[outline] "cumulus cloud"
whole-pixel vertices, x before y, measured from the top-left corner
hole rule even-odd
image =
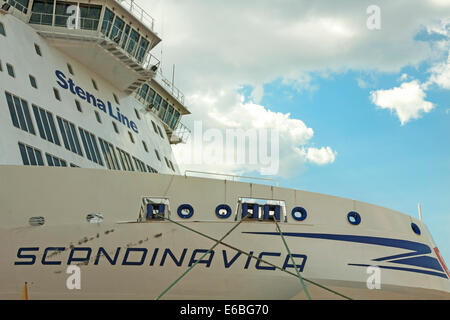
[[[306,157],[309,162],[319,165],[325,165],[334,162],[336,157],[337,153],[334,151],[329,147],[323,147],[319,149],[317,148],[308,148],[306,152]]]
[[[396,113],[402,125],[403,125],[412,119],[418,119],[422,113],[429,113],[434,107],[433,103],[426,101],[426,94],[421,84],[416,80],[410,82],[402,83],[400,87],[396,87],[392,89],[372,91],[371,94],[371,102],[383,109],[388,109]]]
[[[188,106],[193,115],[184,120],[193,129],[194,120],[201,120],[205,127],[222,131],[228,128],[260,128],[266,126],[280,130],[280,170],[294,170],[293,174],[301,172],[307,163],[325,164],[334,162],[337,153],[330,147],[311,148],[314,131],[306,125],[307,119],[293,119],[290,114],[274,112],[266,106],[260,105],[265,93],[264,85],[280,78],[283,84],[291,86],[299,92],[319,90],[311,75],[358,70],[365,72],[395,72],[408,65],[416,65],[433,55],[434,50],[427,42],[416,41],[414,37],[422,24],[450,16],[450,9],[442,6],[441,1],[404,0],[386,1],[381,4],[382,25],[381,30],[371,31],[366,27],[368,3],[363,1],[352,2],[295,0],[285,0],[281,3],[269,0],[246,1],[198,0],[185,1],[169,0],[139,0],[140,4],[156,19],[156,30],[164,41],[153,51],[162,61],[162,70],[170,75],[173,62],[177,65],[176,84],[186,93]],[[218,171],[248,172],[254,169],[244,166],[225,165],[198,166]],[[245,104],[237,91],[244,86],[252,87],[251,102]],[[175,152],[183,159],[192,145],[178,145]],[[421,103],[421,108],[426,109],[428,105]],[[359,82],[363,86],[367,86],[367,82]]]
[[[430,70],[432,74],[430,78],[429,83],[433,83],[438,85],[440,87],[446,89],[450,89],[450,53],[448,59],[448,60],[435,66]]]
[[[319,149],[307,147],[314,135],[314,130],[306,125],[302,120],[292,118],[289,113],[275,112],[253,102],[245,102],[243,96],[229,91],[222,92],[205,94],[199,92],[190,98],[195,102],[193,106],[194,111],[203,110],[190,125],[194,130],[188,143],[178,145],[174,150],[182,169],[201,171],[239,174],[251,172],[255,172],[285,177],[302,172],[307,163],[322,165],[333,163],[337,153],[329,147]],[[245,136],[246,145],[238,145],[239,138],[232,140],[231,145],[228,139],[232,136],[239,133]],[[249,138],[256,138],[256,144],[250,145]],[[239,160],[242,155],[243,159]]]

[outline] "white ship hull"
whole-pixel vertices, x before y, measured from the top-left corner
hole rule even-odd
[[[355,201],[306,192],[252,184],[178,176],[109,172],[102,170],[33,168],[2,166],[0,170],[1,177],[0,196],[2,222],[0,230],[0,269],[0,299],[23,299],[25,284],[29,299],[155,299],[214,244],[236,225],[235,208],[240,197],[284,200],[288,209],[301,204],[308,209],[308,217],[303,223],[289,219],[278,223],[290,250],[294,254],[312,299],[450,299],[450,281],[434,250],[435,245],[425,225],[409,216],[383,208]],[[305,299],[306,295],[292,265],[286,265],[288,254],[274,221],[245,220],[209,254],[161,298],[169,299]],[[169,199],[171,211],[169,221],[137,222],[140,208],[144,197]],[[69,290],[66,285],[68,263],[81,266],[81,289]],[[367,264],[381,267],[381,289],[368,290]],[[176,207],[187,202],[195,209],[194,216],[187,222],[177,216]],[[233,215],[225,222],[215,215],[217,205],[226,203],[233,207]],[[361,224],[357,226],[348,223],[346,213],[356,209],[361,215]],[[101,223],[87,223],[86,214],[100,213],[104,219]],[[45,225],[30,227],[29,218],[37,216],[45,217]],[[96,258],[101,247],[116,261],[110,262],[103,256]],[[421,236],[414,234],[410,227],[412,220],[421,228]],[[251,253],[271,265],[250,258],[244,253]],[[196,230],[204,235],[189,231],[186,227]],[[322,288],[307,281],[312,281],[326,288]]]

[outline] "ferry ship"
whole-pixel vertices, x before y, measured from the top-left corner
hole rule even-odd
[[[0,5],[0,146],[0,299],[231,299],[235,300],[298,299],[450,299],[450,274],[428,229],[420,219],[382,207],[349,199],[262,184],[192,176],[181,173],[172,150],[173,146],[186,140],[190,130],[181,121],[189,113],[183,93],[162,75],[160,62],[150,53],[162,40],[156,32],[154,19],[133,1],[95,0],[1,0]],[[78,271],[80,285],[71,288],[69,278]]]

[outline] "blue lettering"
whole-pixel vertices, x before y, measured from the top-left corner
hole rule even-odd
[[[270,266],[262,266],[260,265],[262,257],[265,256],[281,256],[281,253],[262,252],[261,252],[258,257],[258,260],[255,267],[260,270],[274,270],[277,268]]]
[[[70,253],[67,264],[70,265],[71,265],[72,262],[83,262],[87,264],[89,262],[92,250],[91,248],[73,248]],[[82,251],[81,252],[85,251],[87,256],[79,258],[74,258],[74,254],[78,251]]]
[[[42,265],[61,265],[61,261],[46,261],[47,256],[49,251],[55,251],[55,253],[52,255],[59,254],[56,252],[61,252],[66,250],[65,249],[64,247],[50,247],[45,249],[42,259]]]
[[[86,100],[85,91],[81,88],[78,86],[75,89],[76,93],[82,100]]]
[[[299,265],[296,264],[297,269],[298,267],[299,272],[303,272],[303,270],[305,266],[307,258],[307,256],[306,255],[296,254],[292,254],[292,257],[295,258],[301,258],[303,259],[301,264]],[[289,263],[291,259],[289,255],[289,253],[286,257],[283,267],[283,270],[287,268],[294,268],[294,265]]]
[[[68,85],[66,80],[66,77],[64,73],[58,70],[55,73],[59,81],[57,81],[58,85],[62,87],[64,89],[68,89]]]
[[[209,268],[211,264],[213,256],[214,256],[214,252],[212,249],[209,254],[209,259],[205,260],[195,260],[196,255],[199,253],[206,253],[210,250],[200,249],[195,249],[193,253],[189,263],[189,267],[193,265],[194,263],[201,264],[199,263],[207,264],[205,265]]]
[[[97,99],[97,107],[105,113],[107,113],[106,107],[104,102],[100,99]]]
[[[23,255],[22,252],[25,251],[39,251],[39,247],[33,247],[31,248],[19,248],[18,252],[17,253],[17,258],[22,259],[31,259],[31,261],[25,261],[19,262],[17,261],[13,264],[18,265],[32,265],[34,264],[36,260],[36,256],[34,255]]]
[[[133,131],[137,134],[139,133],[138,130],[137,126],[134,121],[130,121],[130,126]]]
[[[116,265],[118,257],[120,250],[120,248],[117,248],[116,252],[113,259],[111,259],[111,258],[107,252],[103,247],[100,247],[98,251],[96,259],[94,263],[97,266],[101,255],[103,254],[109,262],[112,265]]]
[[[172,259],[178,267],[181,267],[184,260],[186,254],[188,250],[189,249],[185,248],[179,260],[177,260],[170,249],[166,249],[161,260],[160,266],[162,266],[164,265],[167,254],[169,254],[170,255]]]
[[[223,254],[225,268],[230,268],[233,263],[240,257],[241,253],[242,252],[239,252],[232,258],[230,262],[228,262],[227,255],[226,251],[224,249],[223,252],[222,250]]]
[[[146,248],[127,248],[126,253],[123,260],[122,265],[127,265],[138,266],[143,265],[144,262],[148,251]],[[142,253],[141,260],[138,262],[133,261],[129,262],[128,259],[130,252],[140,252]]]

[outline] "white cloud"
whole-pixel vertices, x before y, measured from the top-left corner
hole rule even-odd
[[[450,53],[449,51],[449,56],[447,61],[439,64],[435,66],[430,70],[432,74],[430,78],[429,83],[434,83],[438,85],[440,87],[446,89],[450,89]]]
[[[306,157],[309,162],[319,165],[324,165],[329,164],[334,162],[336,157],[337,153],[334,151],[329,147],[323,147],[319,149],[315,148],[308,148],[306,153]]]
[[[156,29],[164,41],[152,52],[158,56],[163,52],[162,69],[170,75],[173,62],[177,64],[176,85],[185,92],[192,115],[183,121],[193,125],[193,120],[202,120],[206,127],[220,129],[246,127],[255,128],[272,125],[280,130],[280,145],[283,152],[280,167],[284,170],[302,171],[306,163],[332,163],[337,154],[330,147],[308,148],[308,144],[312,142],[314,131],[299,119],[294,119],[288,114],[277,113],[260,104],[264,93],[264,84],[281,79],[283,84],[290,86],[300,92],[318,90],[311,75],[358,70],[365,72],[395,72],[406,66],[417,65],[437,52],[429,43],[413,39],[421,26],[450,16],[450,8],[443,7],[440,1],[407,0],[387,1],[381,6],[382,24],[381,30],[371,31],[366,27],[368,3],[361,1],[334,1],[285,0],[282,4],[271,0],[245,1],[193,0],[189,1],[167,0],[139,0],[140,4],[156,19]],[[244,104],[236,91],[243,86],[250,86],[254,89],[251,95],[252,103]],[[403,122],[418,112],[406,112],[407,107],[392,107],[402,115]],[[252,170],[246,167],[228,167],[218,164],[217,169],[228,171]],[[419,99],[419,111],[429,109],[429,104]],[[364,86],[375,85],[361,78],[360,85]],[[176,150],[186,150],[187,146],[177,146]],[[273,105],[274,110],[282,106]],[[384,97],[381,92],[375,96]],[[445,49],[443,44],[439,51]]]
[[[403,83],[400,87],[396,87],[392,89],[384,90],[379,90],[371,92],[371,102],[383,109],[388,109],[392,111],[395,111],[402,125],[403,125],[412,119],[418,119],[422,113],[428,113],[435,107],[431,102],[425,101],[426,94],[421,85],[417,80],[409,82]]]
[[[271,157],[276,157],[279,164],[279,169],[276,175],[286,177],[300,173],[304,170],[307,163],[322,165],[333,163],[337,154],[329,146],[319,149],[308,147],[314,135],[314,130],[298,119],[293,119],[289,113],[274,112],[260,105],[250,102],[244,102],[243,97],[236,93],[225,93],[233,90],[225,90],[218,99],[214,93],[206,94],[198,93],[191,97],[192,101],[196,101],[192,107],[194,112],[204,110],[196,118],[202,120],[202,133],[209,132],[224,138],[212,139],[200,145],[195,135],[200,133],[193,132],[190,141],[186,144],[177,145],[174,149],[176,157],[181,160],[181,170],[187,170],[240,174],[259,171],[269,166],[267,163],[239,163],[227,161],[227,156],[236,153],[236,148],[225,144],[227,129],[258,130],[271,130],[278,133],[278,143],[279,147],[275,150],[277,154],[272,154],[272,141],[266,146]],[[201,159],[201,163],[194,161],[195,156]],[[189,126],[196,130],[196,122]],[[244,152],[248,153],[248,148]]]

